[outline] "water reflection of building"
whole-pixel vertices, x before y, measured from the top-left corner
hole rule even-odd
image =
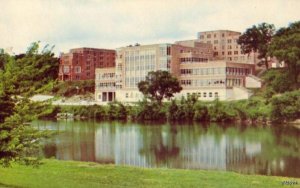
[[[102,124],[97,126],[80,123],[72,122],[72,125],[68,124],[60,124],[55,127],[61,131],[54,139],[47,141],[44,154],[48,157],[54,156],[58,159],[68,160],[95,161],[102,163],[111,163],[121,165],[129,165],[145,167],[162,167],[175,168],[206,169],[229,170],[249,174],[259,174],[289,176],[294,176],[300,173],[298,169],[292,166],[300,162],[297,154],[298,150],[294,149],[294,145],[290,144],[290,150],[282,146],[274,147],[275,141],[273,141],[272,133],[267,130],[259,130],[263,136],[253,138],[253,134],[257,130],[245,130],[241,132],[234,129],[224,131],[219,128],[208,127],[208,130],[200,126],[145,126],[123,125]],[[292,153],[288,155],[282,155],[280,149]]]
[[[93,127],[81,125],[82,126],[71,126],[67,123],[63,122],[65,123],[57,124],[57,128],[60,132],[60,134],[55,138],[54,142],[56,146],[54,149],[53,147],[49,148],[45,148],[49,154],[49,150],[53,150],[55,149],[55,156],[57,159],[68,160],[91,161],[95,161],[95,142],[94,129]]]
[[[142,167],[148,166],[146,163],[145,156],[141,156],[139,153],[142,147],[141,139],[141,135],[139,133],[139,127],[119,127],[116,129],[116,133],[115,156],[115,164],[119,164],[137,166],[144,166]]]
[[[115,159],[115,151],[114,147],[115,143],[115,135],[113,130],[111,130],[115,128],[113,126],[106,124],[97,129],[95,135],[95,157],[97,162],[104,163],[114,163]]]
[[[113,135],[112,133],[111,126],[101,126],[96,130],[95,145],[96,162],[109,163],[147,167],[164,167],[177,168],[200,169],[237,170],[242,164],[246,164],[246,166],[253,164],[253,158],[261,152],[261,146],[259,142],[244,142],[243,140],[239,139],[232,140],[225,135],[221,135],[216,139],[215,135],[203,134],[205,135],[197,135],[192,132],[186,132],[180,131],[179,133],[171,129],[165,130],[159,129],[152,129],[142,128],[143,132],[140,131],[138,126],[133,126],[117,127]]]

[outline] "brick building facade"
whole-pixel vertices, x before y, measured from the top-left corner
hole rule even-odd
[[[86,80],[95,80],[95,69],[98,68],[115,67],[115,50],[104,49],[88,48],[77,48],[75,49],[71,49],[69,53],[63,53],[60,55],[59,78],[59,80],[63,81]]]

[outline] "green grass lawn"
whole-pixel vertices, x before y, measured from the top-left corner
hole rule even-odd
[[[149,169],[132,167],[126,167],[111,165],[103,165],[94,163],[70,161],[44,160],[44,164],[37,168],[14,164],[11,168],[4,168],[0,167],[0,187],[28,187],[45,188],[49,187],[53,188],[68,187],[73,188],[82,187],[86,187],[90,188],[95,187],[170,187],[212,187],[231,188],[240,187],[244,188],[251,187],[273,187],[300,187],[300,179],[280,177],[273,177],[253,175],[243,175],[231,172],[210,171],[196,170],[153,169]],[[282,185],[282,181],[288,181],[293,180],[298,182],[298,185]]]

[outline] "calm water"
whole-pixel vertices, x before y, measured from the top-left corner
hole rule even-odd
[[[58,134],[46,141],[43,151],[43,155],[47,157],[54,157],[61,160],[93,161],[100,163],[110,163],[118,165],[127,165],[153,168],[158,167],[166,168],[199,169],[233,171],[245,174],[258,174],[284,176],[296,177],[300,177],[300,130],[290,126],[258,127],[210,124],[210,125],[172,125],[167,124],[161,125],[145,125],[134,123],[106,122],[72,121],[37,121],[33,123],[41,129],[57,130]]]

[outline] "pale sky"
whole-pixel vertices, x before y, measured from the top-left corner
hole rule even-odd
[[[211,30],[224,29],[244,32],[248,27],[264,22],[275,24],[276,28],[285,27],[290,23],[300,20],[300,0],[0,0],[0,48],[8,48],[13,47],[13,52],[17,54],[25,52],[30,44],[35,41],[42,41],[42,46],[46,44],[55,45],[54,51],[58,57],[59,52],[68,52],[70,48],[85,47],[105,48],[112,49],[137,43],[143,44],[162,43],[172,43],[178,40],[193,39],[197,38],[197,32]]]

